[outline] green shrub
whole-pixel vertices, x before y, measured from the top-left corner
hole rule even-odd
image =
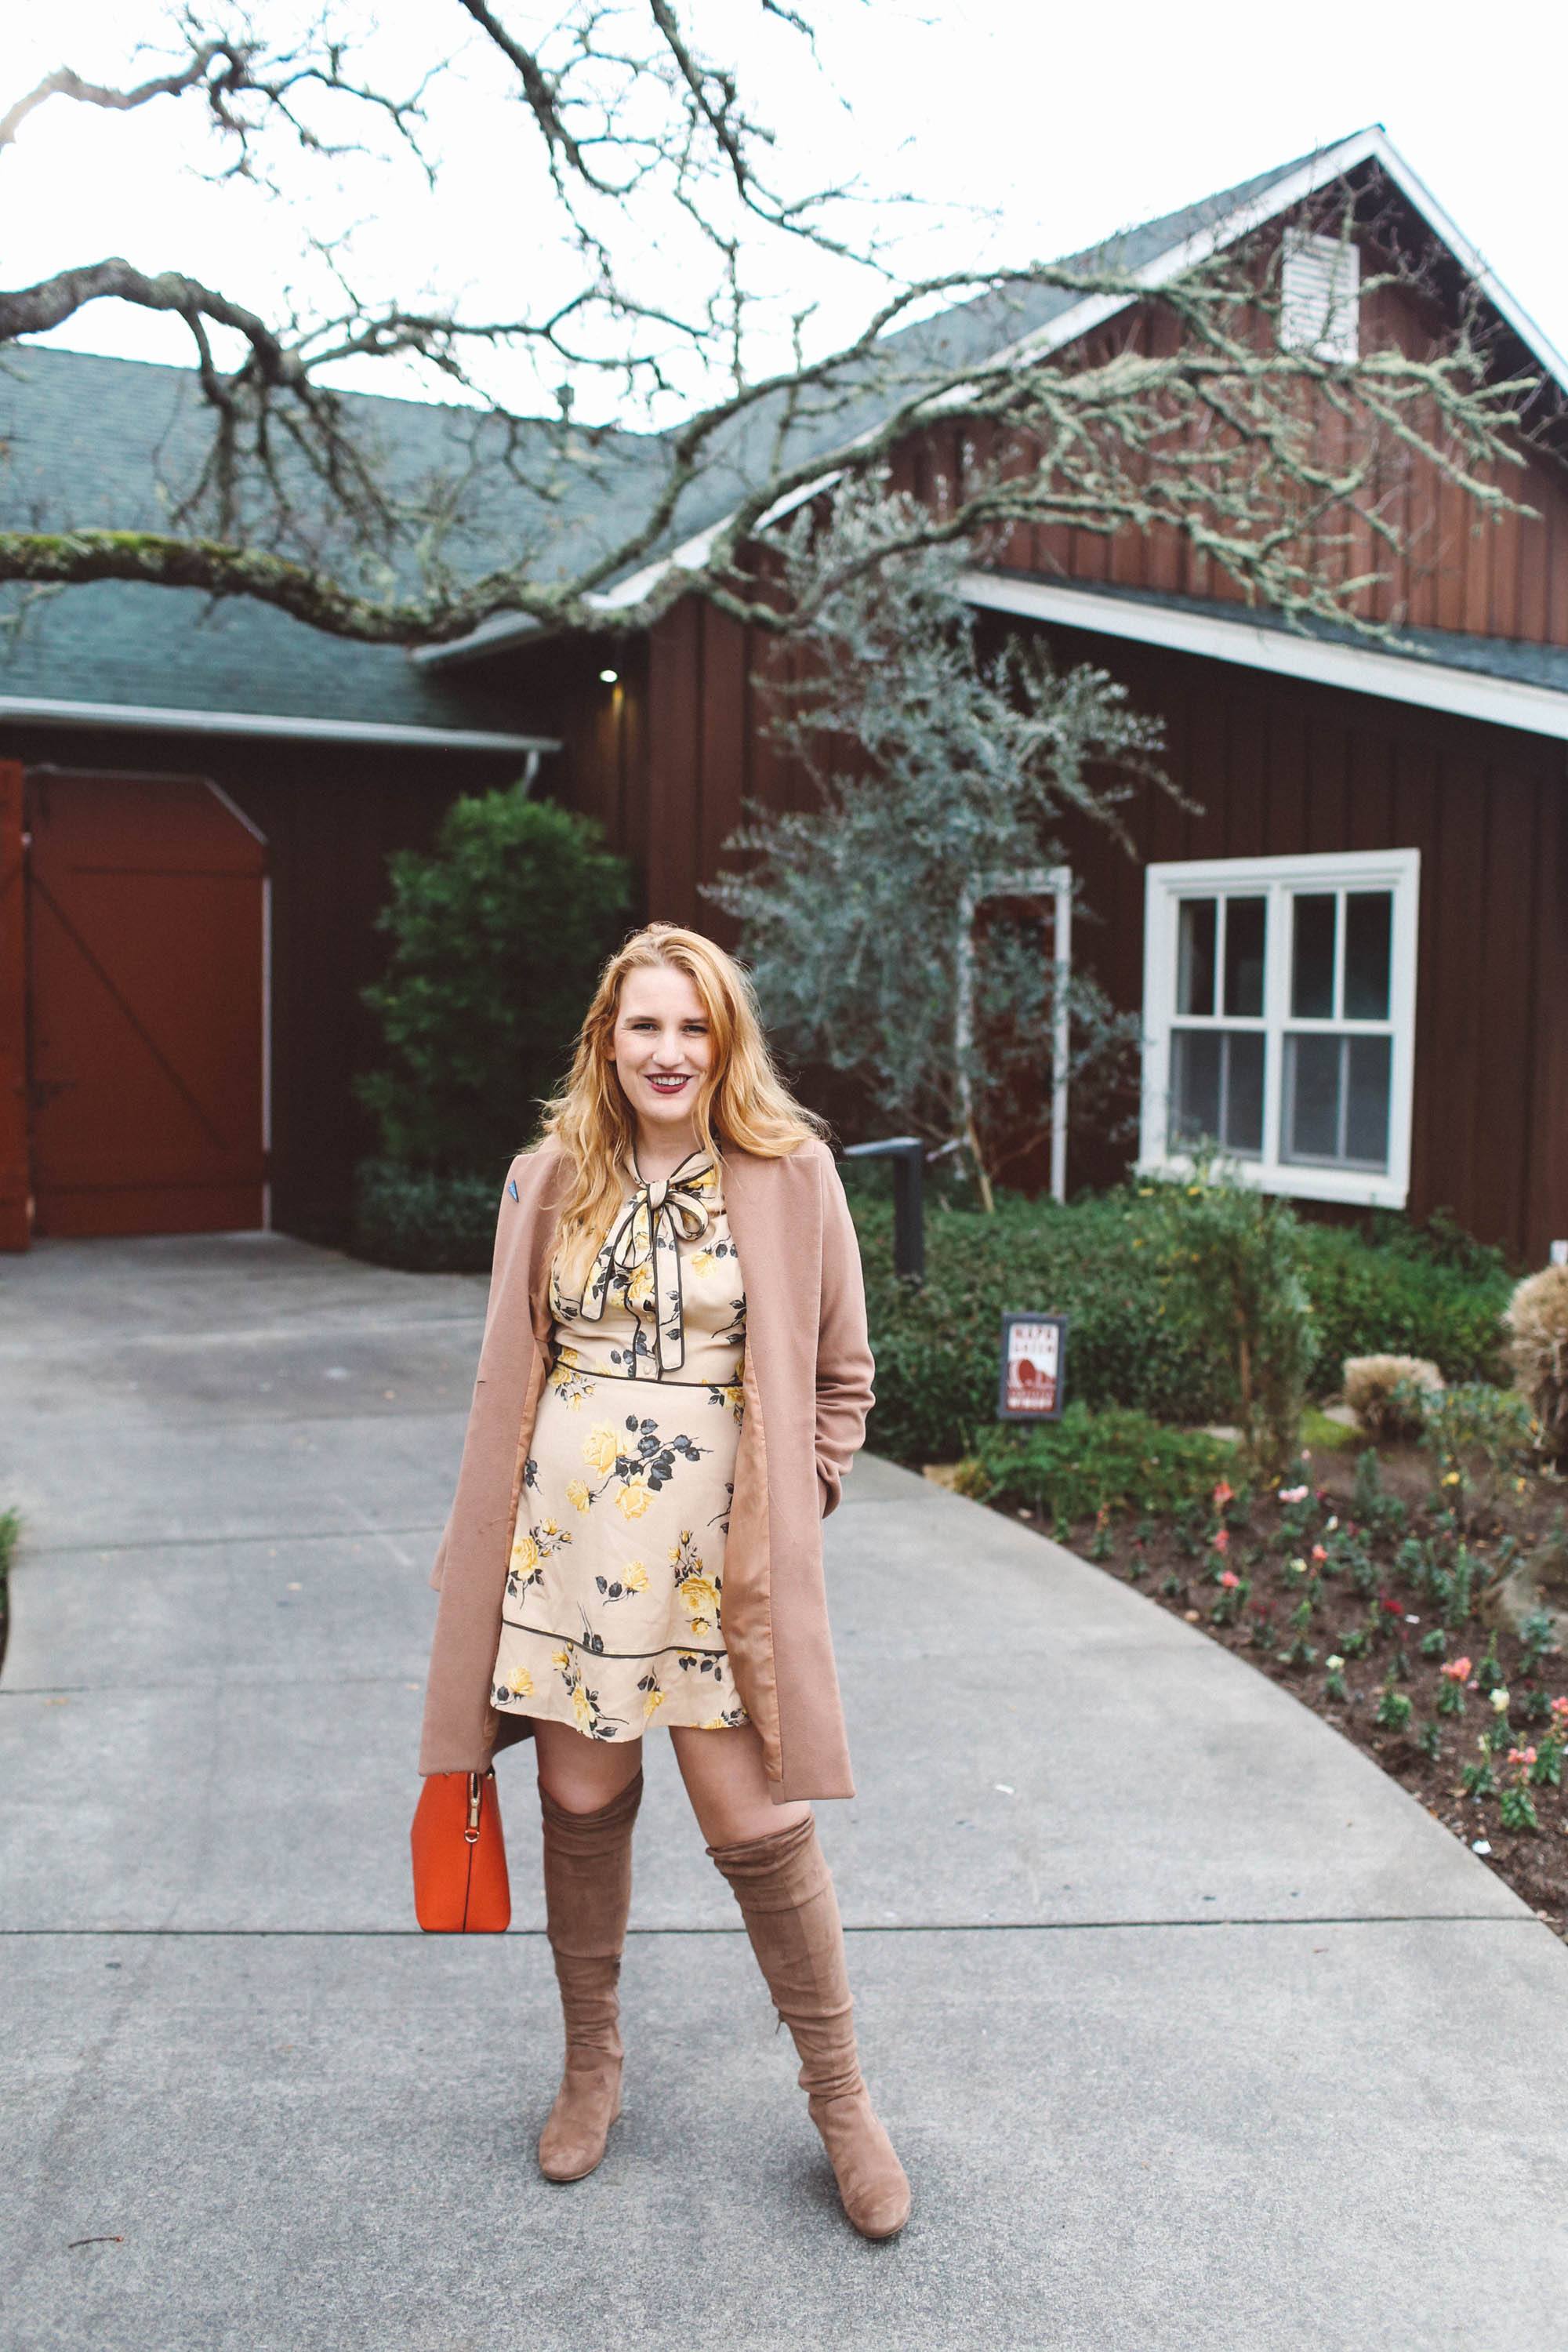
[[[1307,1281],[1318,1329],[1318,1354],[1312,1381],[1319,1395],[1332,1392],[1347,1358],[1374,1354],[1401,1354],[1429,1359],[1449,1382],[1478,1379],[1500,1382],[1505,1377],[1502,1318],[1511,1288],[1499,1252],[1484,1252],[1480,1269],[1404,1245],[1370,1244],[1350,1228],[1311,1223],[1303,1226]]]
[[[1084,1197],[1068,1205],[1002,1194],[994,1215],[938,1203],[927,1209],[925,1287],[908,1286],[892,1272],[892,1208],[857,1187],[853,1205],[862,1249],[878,1391],[867,1443],[906,1464],[953,1460],[970,1452],[976,1429],[994,1420],[1001,1312],[1033,1309],[1069,1315],[1065,1375],[1068,1402],[1139,1409],[1164,1422],[1191,1424],[1230,1418],[1231,1373],[1209,1337],[1167,1307],[1159,1273],[1160,1234],[1151,1196],[1133,1185]],[[1394,1350],[1430,1357],[1451,1381],[1501,1377],[1500,1318],[1510,1286],[1500,1267],[1481,1276],[1427,1254],[1372,1244],[1352,1230],[1303,1222],[1299,1230],[1318,1341],[1307,1390],[1316,1399],[1336,1392],[1346,1356]]]
[[[1061,1310],[1070,1315],[1066,1360],[1068,1396],[1078,1402],[1140,1408],[1167,1421],[1202,1422],[1218,1417],[1226,1395],[1224,1367],[1204,1354],[1200,1340],[1165,1313],[1145,1202],[1114,1192],[1067,1206],[1003,1194],[994,1214],[938,1207],[927,1213],[924,1288],[906,1285],[891,1269],[891,1211],[881,1205],[858,1206],[878,1391],[867,1443],[898,1461],[953,1460],[968,1451],[973,1432],[994,1417],[998,1377],[1000,1317],[1005,1309]]]
[[[598,824],[513,788],[457,800],[447,811],[433,853],[396,852],[389,860],[392,894],[377,922],[393,941],[385,972],[363,996],[380,1021],[384,1046],[382,1067],[356,1080],[355,1092],[378,1120],[384,1160],[452,1176],[501,1171],[535,1129],[537,1105],[560,1080],[603,961],[619,939],[630,897],[630,867],[605,847]]]
[[[499,1179],[451,1176],[412,1171],[389,1161],[363,1161],[356,1171],[351,1247],[354,1255],[378,1264],[415,1272],[489,1272],[491,1265],[500,1197]]]
[[[1243,1181],[1219,1159],[1197,1158],[1191,1178],[1141,1186],[1160,1238],[1159,1261],[1168,1312],[1197,1336],[1205,1357],[1226,1367],[1227,1412],[1238,1423],[1250,1462],[1262,1475],[1278,1476],[1299,1451],[1301,1416],[1317,1349],[1310,1302],[1304,1280],[1303,1231],[1289,1203]]]
[[[1237,1449],[1199,1431],[1167,1428],[1137,1410],[1113,1409],[1095,1412],[1080,1402],[1068,1405],[1058,1423],[1031,1425],[998,1424],[980,1431],[975,1452],[963,1480],[963,1491],[985,1501],[1047,1513],[1060,1525],[1089,1517],[1103,1510],[1152,1515],[1169,1512],[1211,1491],[1219,1479],[1237,1465]]]

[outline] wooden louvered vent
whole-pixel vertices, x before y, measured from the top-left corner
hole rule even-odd
[[[1287,231],[1282,250],[1279,341],[1284,348],[1313,350],[1324,359],[1354,359],[1359,354],[1359,249],[1336,238],[1299,231]]]

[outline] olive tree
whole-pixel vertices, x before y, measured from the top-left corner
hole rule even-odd
[[[734,918],[772,1028],[791,1052],[845,1074],[885,1122],[968,1151],[987,1208],[998,1156],[1027,1149],[1046,1135],[1058,968],[1036,906],[1000,888],[989,911],[983,903],[997,879],[1061,864],[1066,815],[1101,824],[1130,847],[1120,807],[1142,785],[1178,795],[1161,767],[1162,723],[1134,709],[1124,687],[1091,665],[1058,671],[1043,644],[1010,637],[987,654],[960,586],[963,551],[926,545],[881,561],[914,527],[910,501],[870,485],[839,496],[828,519],[803,515],[782,542],[782,586],[787,605],[814,616],[798,629],[798,677],[771,682],[775,741],[809,785],[814,806],[786,811],[753,803],[727,845],[733,860],[706,895]],[[1066,981],[1070,1081],[1105,1094],[1138,1038],[1137,1020],[1114,1010],[1095,980],[1078,971]],[[960,1017],[964,963],[972,1018]]]

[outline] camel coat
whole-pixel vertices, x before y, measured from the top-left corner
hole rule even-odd
[[[723,1151],[723,1196],[747,1298],[742,1423],[724,1569],[722,1630],[735,1687],[760,1736],[774,1802],[854,1795],[822,1574],[821,1520],[837,1506],[874,1396],[858,1240],[829,1148],[812,1139],[781,1160]],[[430,1580],[440,1592],[426,1689],[419,1772],[488,1769],[495,1750],[531,1733],[530,1718],[489,1705],[507,1565],[540,1396],[550,1364],[549,1273],[567,1162],[550,1139],[513,1160],[502,1192],[485,1329],[456,1494]]]

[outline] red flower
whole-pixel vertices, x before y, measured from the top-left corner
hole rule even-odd
[[[1222,1554],[1227,1552],[1230,1541],[1229,1531],[1223,1527],[1215,1532],[1211,1538],[1213,1548]]]
[[[1397,1618],[1403,1619],[1405,1613],[1403,1603],[1399,1601],[1384,1596],[1381,1599],[1381,1606],[1385,1612]]]

